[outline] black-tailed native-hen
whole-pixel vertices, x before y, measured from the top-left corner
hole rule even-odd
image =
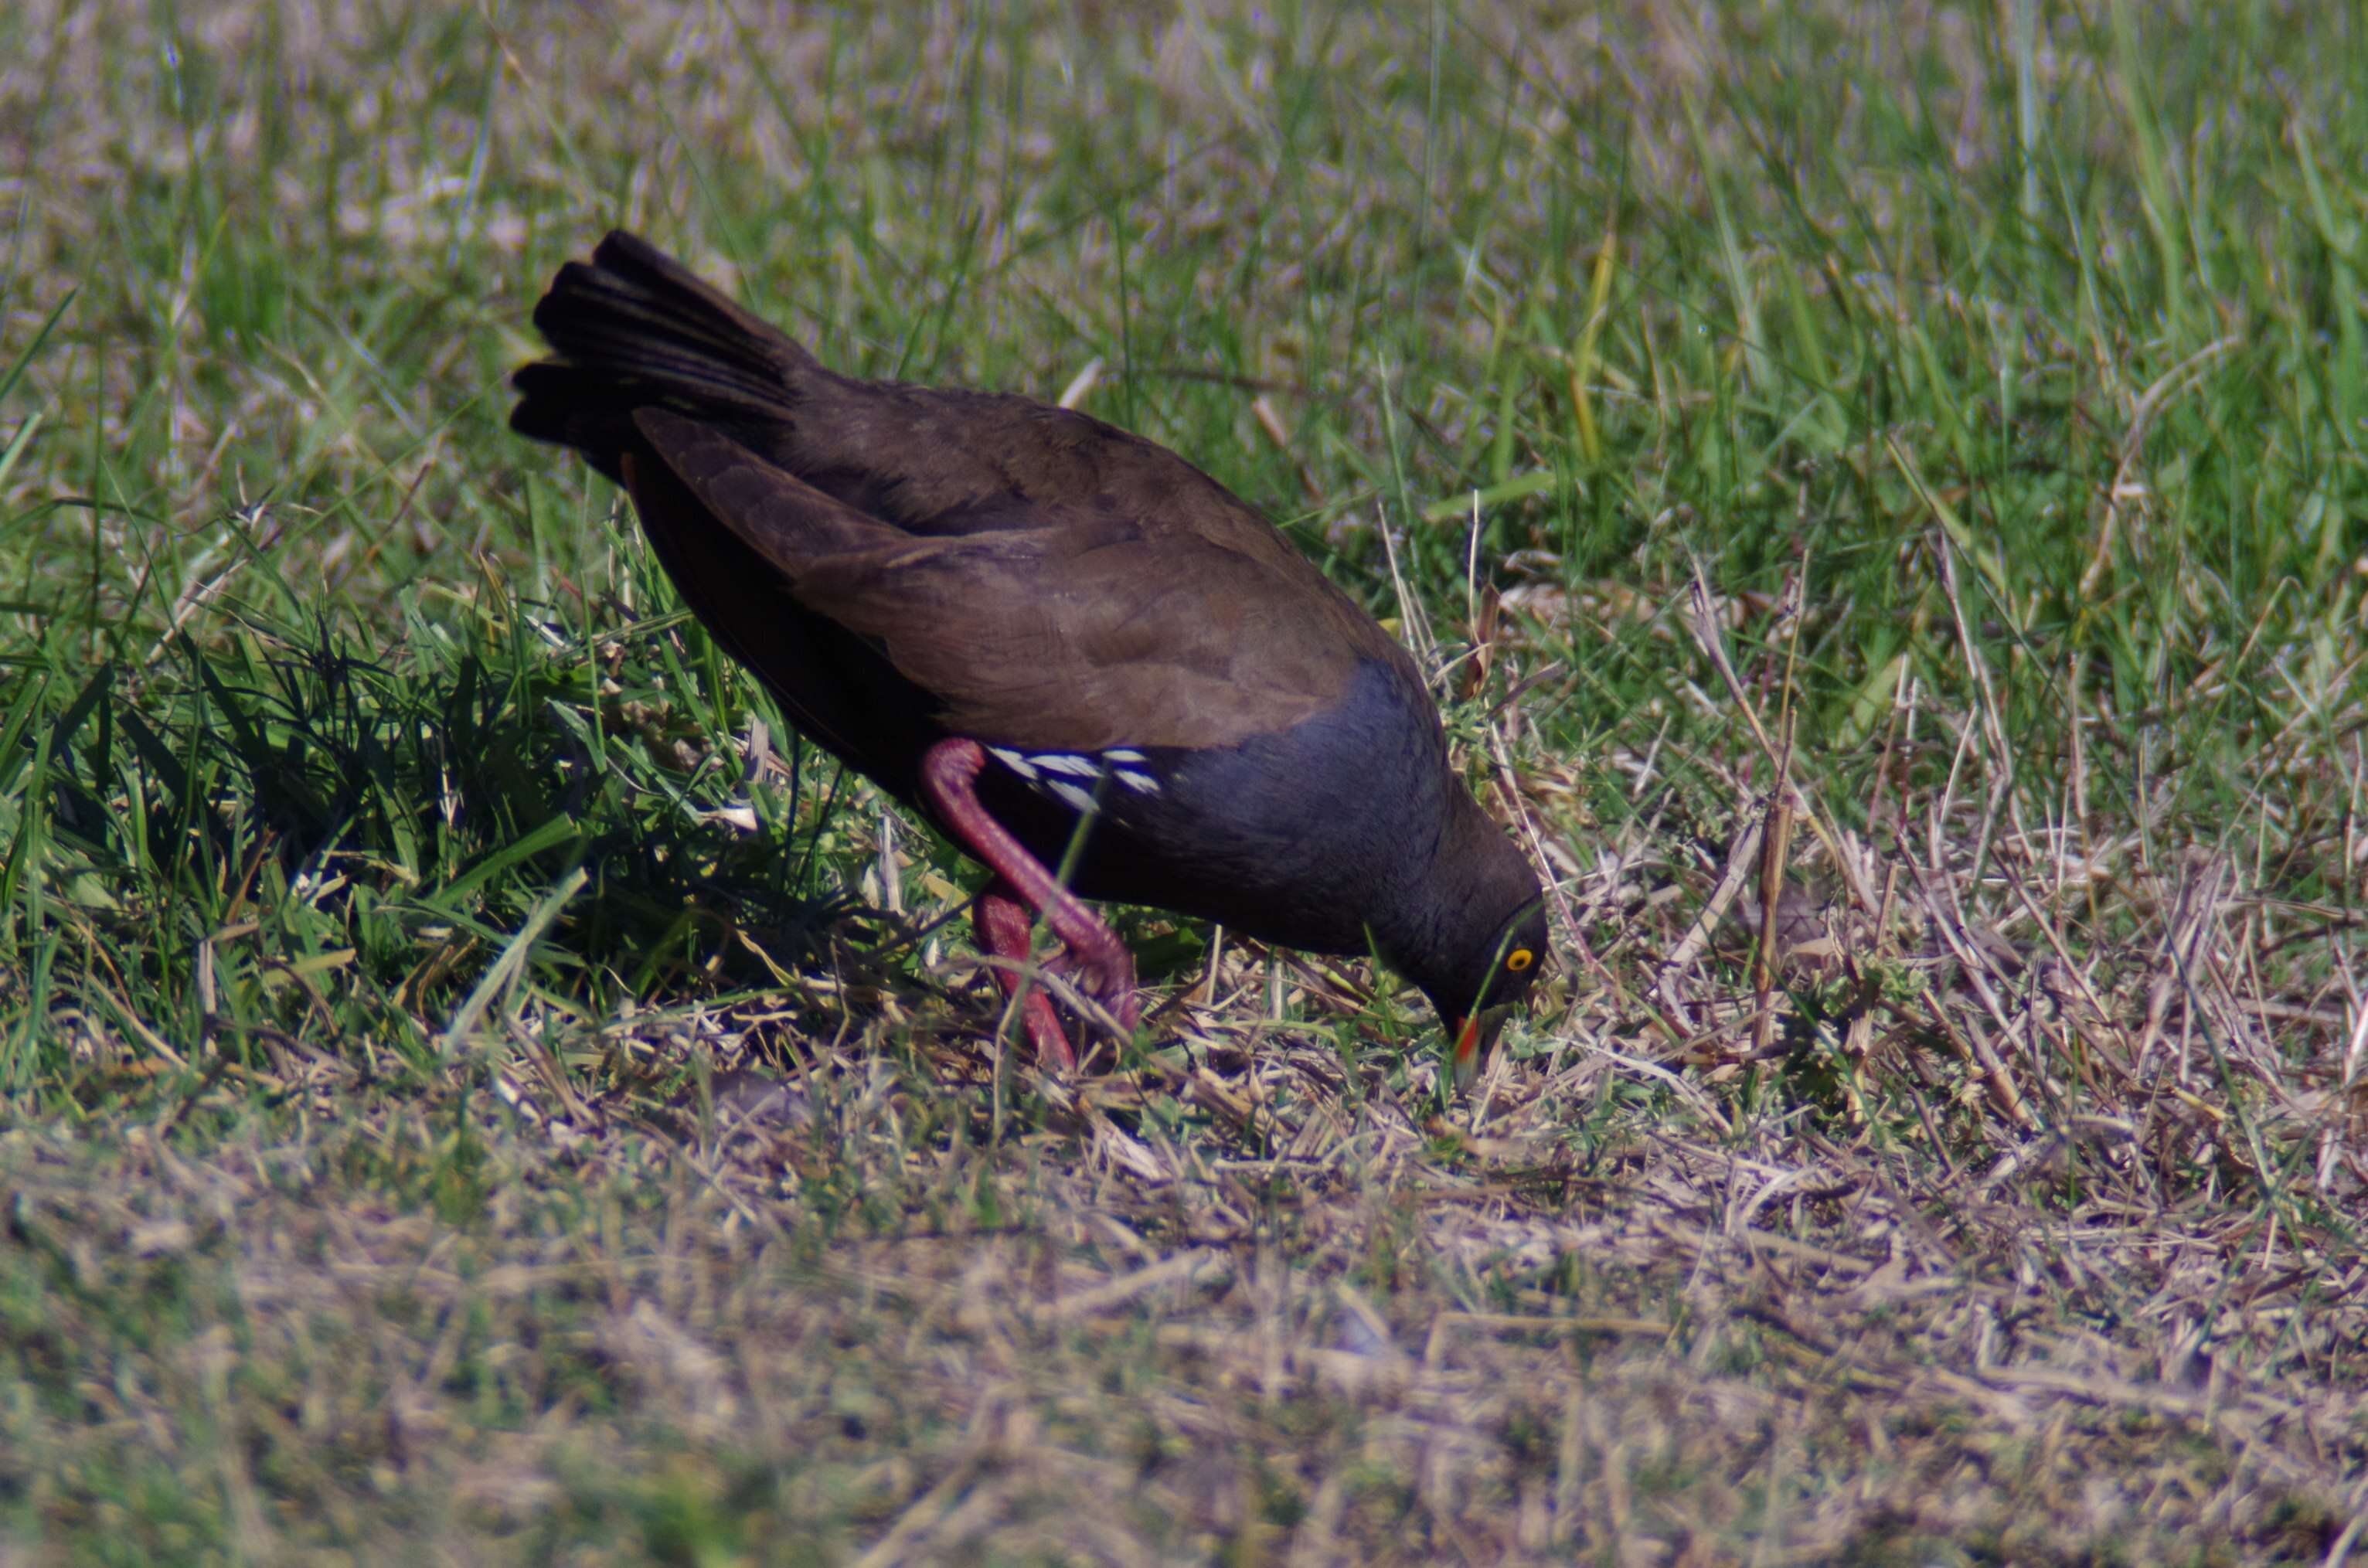
[[[1376,953],[1417,983],[1440,1013],[1468,1080],[1507,1006],[1526,994],[1549,953],[1538,881],[1529,863],[1452,770],[1438,712],[1408,653],[1251,507],[1175,453],[1094,418],[1023,398],[843,377],[641,239],[616,232],[585,262],[563,266],[532,317],[554,354],[517,372],[516,431],[573,449],[627,492],[657,557],[699,619],[771,690],[803,733],[931,821],[991,873],[973,913],[1005,984],[1020,989],[1038,917],[1064,946],[1053,966],[1132,1029],[1140,1018],[1131,954],[1083,899],[1124,901],[1212,920],[1266,942],[1330,954]],[[1041,987],[1022,1007],[1030,1044],[1049,1067],[1075,1063],[1060,1017]],[[1066,886],[1053,874],[1077,836],[1088,817]]]

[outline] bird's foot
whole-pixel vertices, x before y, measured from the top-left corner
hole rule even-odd
[[[981,892],[973,910],[973,920],[983,948],[996,960],[995,974],[1008,997],[1026,993],[1020,1005],[1022,1024],[1039,1062],[1054,1073],[1073,1069],[1076,1059],[1050,996],[1042,987],[1028,987],[1029,967],[1058,971],[1059,958],[1035,959],[1031,951],[1033,916],[1000,877]]]
[[[1140,1024],[1141,1009],[1135,970],[1130,951],[1104,922],[1086,911],[1095,928],[1090,934],[1063,931],[1057,919],[1053,922],[1067,950],[1053,962],[1053,971],[1072,980],[1079,991],[1107,1010],[1127,1034],[1132,1034]]]
[[[1141,1005],[1133,957],[1121,940],[1091,911],[1083,912],[1095,929],[1084,931],[1073,920],[1065,936],[1057,915],[1047,918],[1064,945],[1043,954],[1031,951],[1034,915],[1008,882],[998,877],[980,894],[973,915],[983,947],[999,961],[996,969],[1008,994],[1019,992],[1030,969],[1062,979],[1109,1013],[1123,1032],[1131,1035],[1140,1023]],[[1029,992],[1022,1015],[1032,1045],[1050,1066],[1065,1067],[1074,1063],[1074,1055],[1052,998],[1041,987]]]
[[[958,737],[937,743],[924,755],[920,769],[921,795],[943,824],[996,875],[976,909],[982,937],[991,952],[1007,961],[1014,989],[1029,959],[1033,917],[1039,915],[1068,951],[1049,965],[1103,1007],[1131,1034],[1141,1017],[1133,958],[1118,937],[1096,913],[1066,888],[979,801],[974,784],[986,761],[985,748],[976,741]],[[1033,999],[1026,1005],[1031,1040],[1050,1064],[1070,1066],[1075,1059],[1047,1002],[1041,1012]]]

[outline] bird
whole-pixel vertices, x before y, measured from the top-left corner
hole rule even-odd
[[[1059,1011],[1028,979],[1038,920],[1062,945],[1044,963],[1133,1033],[1142,1017],[1131,953],[1088,900],[1161,908],[1287,949],[1378,957],[1421,989],[1445,1025],[1456,1080],[1469,1085],[1510,1007],[1528,994],[1550,955],[1540,882],[1524,853],[1480,805],[1452,764],[1439,712],[1413,656],[1260,513],[1174,451],[1087,415],[1017,395],[846,376],[645,240],[620,229],[559,268],[530,318],[552,353],[515,371],[514,432],[574,450],[626,494],[652,550],[686,604],[730,655],[762,680],[797,731],[932,824],[989,874],[972,908],[974,929],[1042,1067],[1064,1074],[1077,1063]]]

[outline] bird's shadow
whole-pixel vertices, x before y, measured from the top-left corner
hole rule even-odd
[[[532,982],[587,1010],[777,986],[787,971],[877,946],[900,926],[859,892],[861,815],[840,809],[854,787],[825,759],[794,754],[787,776],[746,780],[733,727],[749,720],[748,692],[689,638],[636,624],[607,638],[502,635],[499,626],[463,638],[416,622],[378,651],[323,618],[302,631],[245,623],[201,646],[182,635],[155,665],[118,660],[80,679],[54,680],[42,756],[53,882],[92,878],[115,891],[101,907],[128,922],[135,910],[183,930],[248,932],[281,965],[347,947],[340,984],[381,994],[422,1023],[449,1012],[523,930]],[[153,938],[142,944],[168,970],[174,956]]]

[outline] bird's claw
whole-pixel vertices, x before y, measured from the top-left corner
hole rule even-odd
[[[1114,940],[1108,950],[1084,952],[1067,948],[1043,961],[1043,969],[1069,983],[1080,994],[1104,1008],[1130,1035],[1140,1026],[1141,1007],[1136,976],[1131,953]]]
[[[1141,1008],[1133,960],[1121,950],[1115,961],[1093,959],[1081,965],[1080,990],[1105,1008],[1130,1035],[1139,1027]]]

